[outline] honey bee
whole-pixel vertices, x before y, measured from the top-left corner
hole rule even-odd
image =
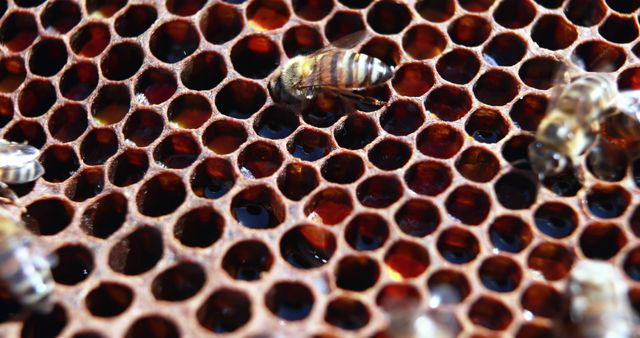
[[[385,104],[374,98],[361,95],[353,91],[374,87],[380,85],[391,79],[394,73],[394,67],[388,65],[379,59],[365,54],[356,52],[349,49],[357,44],[364,36],[364,32],[357,32],[339,39],[332,44],[309,55],[302,55],[294,57],[278,69],[270,79],[268,87],[271,94],[275,101],[292,104],[311,99],[320,91],[328,91],[350,100],[379,106]]]
[[[53,261],[41,254],[33,244],[31,235],[26,231],[22,222],[17,219],[5,208],[0,208],[0,280],[6,283],[11,293],[25,306],[38,312],[46,313],[50,311],[52,307],[51,297],[54,287],[50,268]]]
[[[628,288],[624,278],[614,266],[606,262],[584,260],[576,264],[571,272],[567,288],[570,301],[569,312],[569,319],[576,328],[578,333],[577,337],[586,338],[629,338],[633,337],[635,317],[627,296]]]
[[[11,142],[0,139],[0,200],[15,204],[17,197],[13,191],[8,186],[8,184],[16,184],[27,183],[35,180],[44,174],[44,169],[37,159],[40,153],[38,149],[30,145]]]

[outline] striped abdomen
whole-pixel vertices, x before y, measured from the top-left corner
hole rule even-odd
[[[334,52],[322,54],[317,57],[316,64],[317,69],[315,73],[320,75],[315,79],[317,85],[327,85],[339,88],[351,89],[371,87],[388,81],[393,75],[393,69],[382,61],[374,57],[348,50],[335,50]]]
[[[44,170],[42,166],[38,161],[34,160],[25,164],[21,166],[6,166],[0,167],[0,181],[9,184],[18,184],[30,182],[35,180],[44,174]]]

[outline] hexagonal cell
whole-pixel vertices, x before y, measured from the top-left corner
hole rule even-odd
[[[506,256],[500,256],[487,257],[479,266],[478,273],[480,280],[486,289],[498,292],[510,292],[516,289],[520,284],[523,274],[517,262]]]
[[[94,128],[84,137],[80,146],[80,152],[83,162],[89,165],[99,165],[105,162],[116,153],[119,147],[117,136],[111,128]]]
[[[253,127],[257,134],[260,136],[271,139],[281,139],[287,137],[298,128],[299,124],[298,114],[287,107],[278,105],[268,106],[254,121]]]
[[[318,186],[319,182],[317,171],[313,167],[300,163],[289,163],[280,173],[277,180],[278,188],[283,195],[288,198],[295,201],[299,201],[313,191]]]
[[[5,135],[5,139],[14,142],[21,143],[25,142],[30,145],[39,148],[43,147],[47,139],[44,129],[37,121],[23,120],[19,120],[8,129]]]
[[[493,5],[494,1],[495,0],[479,0],[481,1],[473,0],[460,0],[459,2],[461,7],[468,11],[473,12],[482,12],[486,11]]]
[[[431,202],[427,200],[414,198],[415,199],[410,199],[403,204],[394,215],[394,219],[397,225],[402,232],[408,235],[416,237],[424,237],[429,235],[435,231],[439,225],[441,220],[439,212],[436,206]]]
[[[334,137],[338,145],[343,148],[354,150],[363,148],[377,137],[378,131],[374,121],[362,114],[350,114],[334,131]]]
[[[155,277],[151,284],[151,291],[155,298],[159,300],[176,302],[185,300],[190,298],[197,294],[205,284],[206,278],[205,271],[199,264],[186,262],[182,262],[168,268]]]
[[[501,106],[510,102],[518,95],[519,89],[519,83],[511,74],[503,71],[494,69],[486,72],[479,77],[473,87],[474,96],[483,103],[494,106]]]
[[[6,57],[0,60],[0,91],[2,92],[9,93],[13,92],[22,84],[26,77],[26,71],[24,61],[22,57],[17,56],[13,57]]]
[[[51,271],[53,278],[56,283],[66,285],[75,285],[85,280],[92,272],[94,268],[94,261],[92,253],[89,249],[82,245],[77,244],[73,245],[67,244],[57,249],[53,254],[57,257],[58,263]]]
[[[158,229],[145,225],[137,228],[110,248],[108,259],[108,265],[113,271],[130,276],[142,274],[152,269],[162,257],[164,248],[163,244],[162,235]]]
[[[518,125],[522,130],[531,131],[535,131],[546,113],[548,105],[548,100],[545,96],[534,94],[527,94],[515,102],[512,107],[509,114],[514,123]]]
[[[103,239],[110,237],[114,233],[124,224],[128,211],[127,200],[125,196],[116,192],[114,192],[103,196],[96,200],[86,208],[80,220],[80,228],[88,235]]]
[[[108,79],[116,81],[124,80],[136,74],[142,65],[144,57],[144,53],[141,47],[137,43],[127,42],[123,42],[111,46],[107,51],[105,56],[101,59],[100,66],[103,75]]]
[[[427,97],[424,102],[425,109],[431,113],[435,114],[440,119],[444,121],[455,121],[461,119],[471,108],[472,99],[468,92],[464,88],[446,85],[432,90]]]
[[[65,189],[65,194],[71,201],[80,202],[98,195],[104,189],[104,171],[100,168],[86,168],[77,174],[67,185]]]
[[[398,169],[404,166],[408,161],[411,156],[411,147],[407,144],[401,141],[393,139],[384,139],[372,147],[368,153],[369,161],[374,165],[380,169],[389,171]]]
[[[81,101],[87,98],[96,88],[99,80],[98,69],[93,63],[85,62],[81,62],[73,65],[64,72],[59,84],[60,92],[65,98],[77,101]]]
[[[266,92],[260,85],[255,82],[237,79],[230,82],[223,86],[216,96],[215,103],[217,108],[222,114],[239,119],[246,119],[250,117],[260,109],[264,104],[266,100]]]
[[[374,31],[381,34],[396,34],[402,31],[406,27],[408,26],[411,20],[411,13],[407,7],[403,4],[387,0],[376,2],[369,10],[367,16],[367,22]]]
[[[384,262],[392,276],[398,279],[405,279],[416,278],[426,271],[430,264],[430,258],[428,252],[422,245],[406,240],[398,240],[387,249],[384,258]]]
[[[464,141],[462,134],[455,128],[448,124],[436,123],[430,125],[418,134],[416,140],[416,147],[422,154],[437,158],[445,159],[453,157],[460,149]]]
[[[127,119],[123,127],[123,133],[126,139],[132,142],[139,147],[143,147],[147,146],[155,140],[161,133],[164,127],[164,122],[161,116],[152,110],[146,110],[138,110],[132,113]]]
[[[491,207],[491,201],[487,193],[480,189],[469,185],[462,185],[453,190],[446,199],[445,205],[449,214],[459,220],[463,223],[469,225],[477,225],[483,222],[488,215]]]
[[[555,81],[558,75],[565,71],[566,65],[554,58],[543,56],[539,56],[526,60],[521,66],[519,72],[519,76],[523,83],[530,87],[543,90],[549,89],[556,84]]]
[[[569,0],[568,4],[565,11],[567,18],[573,23],[579,26],[589,27],[597,24],[603,19],[606,14],[607,9],[603,0]]]
[[[612,186],[596,185],[589,190],[586,197],[586,205],[591,214],[597,217],[606,219],[615,218],[623,214],[629,205],[631,196],[625,189],[619,186]]]
[[[154,7],[142,4],[130,4],[123,13],[116,18],[114,27],[116,32],[122,37],[135,37],[140,35],[147,31],[156,20],[158,16],[157,11]]]
[[[165,5],[168,11],[173,14],[181,16],[191,16],[197,13],[205,4],[207,0],[166,0]]]
[[[42,39],[32,47],[29,56],[29,69],[33,74],[46,77],[52,76],[58,73],[67,62],[68,55],[65,43],[61,39],[47,38],[46,39]]]
[[[532,205],[535,201],[537,196],[537,183],[532,180],[529,176],[516,172],[512,172],[506,174],[499,178],[494,187],[498,201],[506,208],[516,210],[521,209],[525,209]]]
[[[342,289],[352,291],[363,291],[369,289],[377,282],[380,275],[380,268],[377,262],[373,259],[367,256],[359,255],[349,255],[344,257],[337,263],[337,267],[335,272],[336,286]]]
[[[153,217],[157,217],[169,214],[176,210],[184,201],[186,196],[186,191],[181,178],[173,173],[164,172],[154,176],[143,183],[136,196],[136,203],[139,211],[144,215]]]
[[[630,17],[625,17],[614,14],[611,14],[598,29],[601,36],[611,42],[618,43],[628,43],[633,41],[637,38],[639,33],[637,24],[634,18]]]
[[[201,151],[200,146],[191,133],[175,133],[164,138],[155,148],[153,152],[153,157],[156,162],[165,168],[182,169],[191,165],[198,157]]]
[[[108,45],[111,38],[109,27],[105,24],[98,22],[91,22],[82,26],[74,32],[70,39],[70,46],[73,52],[77,55],[89,58],[92,58],[101,54]]]
[[[269,289],[265,295],[265,305],[272,313],[281,319],[288,321],[297,321],[305,319],[311,313],[314,302],[314,297],[311,291],[305,284],[298,282],[281,281],[276,283]]]
[[[627,239],[622,229],[617,224],[607,223],[594,223],[596,224],[591,224],[584,228],[579,239],[579,244],[583,253],[587,258],[596,259],[607,260],[615,256],[627,243]]]
[[[405,136],[410,134],[417,130],[424,122],[425,118],[424,114],[418,105],[411,101],[395,101],[380,115],[380,124],[383,129],[391,134],[399,136]]]
[[[491,23],[482,17],[475,15],[467,14],[458,18],[450,24],[447,31],[452,41],[457,44],[469,47],[473,47],[481,45],[485,41],[487,40],[491,32]]]
[[[563,306],[566,305],[566,300],[562,294],[552,286],[540,283],[533,283],[524,290],[520,299],[522,307],[536,316],[553,319],[561,315]]]
[[[431,89],[435,82],[434,73],[430,67],[421,63],[404,63],[400,68],[396,69],[394,77],[392,80],[392,84],[395,90],[399,95],[416,97],[422,95]]]
[[[196,167],[191,177],[191,186],[192,190],[196,196],[209,199],[216,199],[222,197],[232,188],[235,183],[236,175],[231,163],[225,159],[212,157],[206,159]]]
[[[167,110],[168,117],[170,122],[179,127],[189,129],[196,129],[209,120],[212,114],[212,109],[208,101],[205,97],[195,94],[183,94],[172,100]]]
[[[0,96],[0,128],[5,126],[10,122],[13,120],[14,112],[13,103],[10,98]],[[45,138],[46,140],[46,136],[45,134]]]
[[[73,149],[69,146],[65,145],[52,145],[46,148],[39,159],[45,170],[43,177],[44,180],[55,183],[62,182],[72,176],[79,169],[79,160]]]
[[[608,7],[618,12],[626,14],[630,14],[634,12],[639,8],[640,8],[640,1],[635,0],[631,0],[627,2],[622,3],[615,1],[609,0],[605,0]]]
[[[447,41],[444,35],[436,27],[429,25],[415,25],[404,33],[402,41],[402,47],[411,57],[418,60],[429,59],[440,55],[447,45]]]
[[[484,183],[488,182],[495,177],[500,169],[500,165],[498,160],[493,153],[482,147],[470,147],[460,154],[455,163],[455,167],[460,174],[466,178],[473,181]]]
[[[373,213],[362,213],[355,216],[347,225],[344,231],[345,239],[350,246],[356,250],[361,251],[368,251],[375,250],[383,246],[389,236],[389,228],[385,219],[378,215]]]
[[[270,229],[275,227],[284,222],[286,215],[286,211],[277,193],[270,188],[264,185],[256,185],[245,188],[233,197],[230,207],[232,216],[243,226],[253,229]]]
[[[292,156],[304,161],[315,161],[324,157],[329,154],[334,147],[329,135],[319,131],[311,129],[302,129],[291,138],[287,144],[287,149]]]
[[[60,34],[64,34],[68,32],[80,22],[82,16],[80,8],[76,2],[65,0],[55,1],[49,2],[43,10],[41,15],[40,20],[44,29],[54,31]]]
[[[283,156],[276,146],[270,143],[262,141],[257,141],[250,144],[242,150],[238,157],[238,167],[241,174],[248,178],[253,179],[267,177],[272,175],[281,167],[283,160]]]
[[[570,207],[563,203],[557,202],[548,202],[539,206],[534,213],[534,219],[536,227],[543,233],[554,238],[563,238],[569,236],[576,228],[578,224],[578,219],[574,210]]]
[[[142,104],[151,105],[159,104],[171,98],[177,89],[177,81],[174,72],[168,69],[152,67],[147,69],[137,78],[134,90],[137,100],[141,102]],[[187,95],[194,95],[192,94],[184,94]]]
[[[322,175],[327,181],[340,184],[348,184],[357,181],[364,173],[364,162],[358,155],[346,152],[342,152],[333,155],[324,162],[321,168]]]
[[[223,3],[217,3],[208,8],[201,18],[199,25],[205,39],[214,44],[223,44],[235,38],[242,30],[244,25],[244,21],[243,17],[236,7]]]
[[[146,337],[153,338],[179,338],[180,334],[176,325],[174,322],[159,315],[148,315],[135,320],[128,329],[124,338]]]
[[[314,96],[303,108],[300,114],[306,123],[319,128],[324,128],[329,127],[336,123],[340,118],[342,116],[352,112],[349,106],[337,95],[327,92],[321,91]]]
[[[478,240],[475,235],[463,228],[454,226],[443,231],[438,238],[436,246],[443,258],[449,262],[455,264],[464,264],[473,261],[479,253],[480,248]]]
[[[171,64],[178,62],[189,56],[198,48],[200,41],[199,35],[196,29],[189,21],[181,20],[174,20],[166,22],[154,30],[149,40],[149,48],[152,54],[160,61]]]
[[[208,90],[212,89],[220,83],[227,75],[227,70],[225,62],[223,58],[220,54],[210,51],[212,52],[202,52],[189,59],[185,66],[182,69],[180,77],[182,82],[187,88],[197,90]]]
[[[98,124],[105,125],[111,125],[117,123],[122,120],[129,110],[131,105],[131,99],[128,87],[122,84],[107,84],[100,88],[97,95],[94,99],[91,106],[91,112],[92,116]]]
[[[457,84],[465,84],[471,81],[475,77],[479,70],[480,66],[480,61],[474,52],[467,49],[457,48],[448,52],[438,59],[436,66],[436,70],[441,77],[447,81]]]
[[[546,280],[553,281],[562,279],[569,273],[573,264],[575,256],[571,250],[560,244],[549,242],[543,242],[534,247],[533,249],[529,254],[527,261],[527,264],[529,268],[540,272]]]
[[[248,135],[242,124],[231,120],[223,119],[212,122],[205,130],[202,137],[203,142],[206,147],[218,154],[228,154],[237,150],[247,139]]]
[[[173,235],[179,242],[185,246],[193,248],[203,248],[211,246],[220,239],[224,230],[224,220],[220,214],[213,208],[203,206],[192,209],[181,216],[176,222],[173,229]]]
[[[228,249],[222,260],[222,267],[234,280],[255,281],[261,279],[271,268],[274,262],[274,258],[270,250],[265,244],[260,241],[254,240],[245,240],[236,243]]]
[[[292,6],[295,14],[299,17],[305,20],[312,21],[317,21],[321,20],[325,17],[331,12],[334,7],[334,0],[321,0],[317,1],[299,0],[292,1]]]
[[[196,316],[198,321],[201,326],[210,331],[216,333],[230,333],[235,331],[242,327],[251,319],[252,313],[250,298],[243,292],[236,289],[226,288],[222,288],[213,292],[200,306],[197,311]]]
[[[115,158],[109,167],[108,176],[110,182],[116,186],[123,187],[137,183],[143,178],[149,166],[149,161],[145,152],[137,149],[127,149]]]
[[[472,303],[469,309],[468,315],[471,322],[476,325],[495,331],[504,330],[509,326],[514,319],[510,309],[500,301],[495,298],[487,296],[482,296]]]
[[[257,31],[272,30],[282,27],[289,21],[290,13],[288,5],[280,0],[252,0],[246,8],[246,14],[248,21],[248,25]]]
[[[306,55],[318,50],[323,47],[323,41],[321,33],[314,27],[304,25],[300,25],[288,29],[284,34],[282,38],[282,45],[287,56],[287,57],[292,58],[298,55]],[[293,5],[305,3],[305,7],[313,2],[299,1]]]
[[[85,306],[93,316],[106,318],[115,317],[121,314],[129,308],[133,300],[133,291],[128,287],[123,284],[112,282],[102,282],[96,287],[89,291],[89,292],[85,298]]]
[[[253,79],[263,79],[273,72],[280,65],[280,53],[277,44],[265,35],[254,34],[246,36],[234,44],[230,52],[230,58],[235,70],[243,76]]]
[[[495,143],[500,141],[509,131],[509,125],[499,111],[485,108],[480,108],[472,113],[467,120],[465,124],[465,131],[478,142],[487,143]]]
[[[577,29],[568,22],[563,17],[556,15],[549,14],[540,17],[534,25],[531,34],[532,40],[538,44],[541,48],[552,50],[559,50],[567,48],[576,40],[578,36]]]
[[[68,104],[56,109],[49,119],[48,124],[48,128],[51,135],[58,140],[62,142],[69,142],[74,140],[84,133],[88,126],[87,112],[82,105]]]
[[[327,225],[335,225],[343,221],[353,210],[353,206],[351,198],[349,194],[346,190],[336,187],[330,187],[316,193],[307,203],[304,208],[304,212],[307,218],[315,222]]]
[[[438,22],[442,22],[447,20],[453,16],[455,11],[455,2],[452,0],[418,0],[415,5],[415,9],[419,14],[423,18],[429,21]]]
[[[626,273],[632,280],[636,281],[640,281],[640,247],[634,247],[633,249],[627,252],[623,263],[623,267]]]
[[[15,11],[8,15],[0,27],[0,44],[6,46],[10,51],[17,52],[22,51],[30,46],[38,35],[37,24],[34,15],[28,12]]]
[[[53,338],[58,336],[64,329],[68,322],[68,315],[64,307],[56,303],[50,313],[46,314],[41,314],[33,311],[29,316],[25,318],[20,334],[21,338]]]
[[[386,208],[399,200],[403,193],[403,187],[401,181],[394,176],[388,175],[375,175],[377,176],[372,176],[361,182],[356,189],[356,195],[360,203],[364,206],[372,208]]]
[[[365,25],[360,14],[348,11],[336,11],[333,15],[327,22],[325,25],[324,34],[328,41],[333,42],[353,33],[359,32],[365,30]]]
[[[413,309],[417,308],[422,300],[422,297],[418,290],[412,284],[390,283],[381,288],[376,297],[376,305],[386,312],[401,311],[407,308]]]
[[[579,178],[577,177],[575,172],[569,168],[557,176],[545,178],[542,183],[548,189],[560,196],[566,197],[569,196],[575,196],[582,189],[582,185]]]
[[[337,242],[335,236],[327,230],[313,225],[304,224],[295,227],[285,233],[280,240],[279,246],[282,257],[291,265],[299,269],[313,269],[325,265],[332,257],[337,247]]]
[[[66,228],[70,223],[74,214],[74,208],[66,200],[55,198],[48,198],[38,200],[26,206],[26,212],[22,215],[22,219],[25,223],[26,228],[34,234],[47,236],[57,234]]]
[[[491,64],[501,66],[512,66],[519,62],[525,55],[528,47],[527,42],[518,35],[513,33],[500,33],[502,34],[495,35],[483,49],[483,56],[485,60]]]
[[[86,0],[86,9],[89,15],[98,18],[108,18],[112,16],[127,4],[127,0]]]
[[[21,114],[26,117],[36,117],[46,114],[57,100],[55,89],[51,82],[46,80],[33,80],[24,86],[20,92],[18,100],[18,108]]]
[[[329,302],[325,311],[324,320],[329,324],[344,330],[357,330],[367,325],[371,316],[365,304],[364,304],[358,300],[343,296],[333,299]]]
[[[406,172],[404,179],[409,189],[419,194],[431,196],[435,196],[440,194],[446,190],[450,185],[452,181],[452,174],[450,169],[446,164],[435,161],[427,160],[413,164]]]
[[[500,2],[500,3],[493,13],[493,17],[496,22],[506,28],[513,29],[523,28],[532,22],[536,15],[536,9],[534,4],[529,0],[505,0]]]

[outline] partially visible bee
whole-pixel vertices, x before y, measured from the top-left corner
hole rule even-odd
[[[20,144],[0,139],[0,199],[4,199],[5,202],[15,203],[17,197],[13,191],[6,184],[16,184],[27,183],[35,180],[44,174],[44,169],[37,159],[40,153],[38,149],[27,144]]]
[[[32,242],[32,237],[25,229],[23,223],[11,215],[7,209],[0,208],[0,279],[7,284],[10,292],[25,306],[36,311],[45,313],[50,311],[52,307],[51,297],[54,287],[50,267],[52,261],[40,253]]]
[[[570,303],[569,312],[570,320],[577,330],[577,335],[571,335],[572,337],[589,338],[632,338],[635,318],[628,297],[628,287],[624,278],[614,266],[606,262],[584,260],[576,264],[572,270],[567,287]]]
[[[285,103],[298,103],[312,98],[321,90],[332,92],[350,100],[375,105],[382,105],[383,103],[374,98],[363,96],[353,92],[356,90],[370,88],[384,83],[393,77],[394,68],[377,58],[348,49],[355,45],[364,37],[364,33],[358,32],[343,37],[332,44],[309,55],[297,56],[291,59],[274,73],[269,82],[269,90],[274,100]]]

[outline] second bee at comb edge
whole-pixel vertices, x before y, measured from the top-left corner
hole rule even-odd
[[[36,180],[44,174],[44,169],[37,159],[41,152],[36,148],[27,144],[15,143],[0,139],[0,202],[15,204],[17,197],[13,191],[8,186],[8,184],[21,184],[31,182]]]

